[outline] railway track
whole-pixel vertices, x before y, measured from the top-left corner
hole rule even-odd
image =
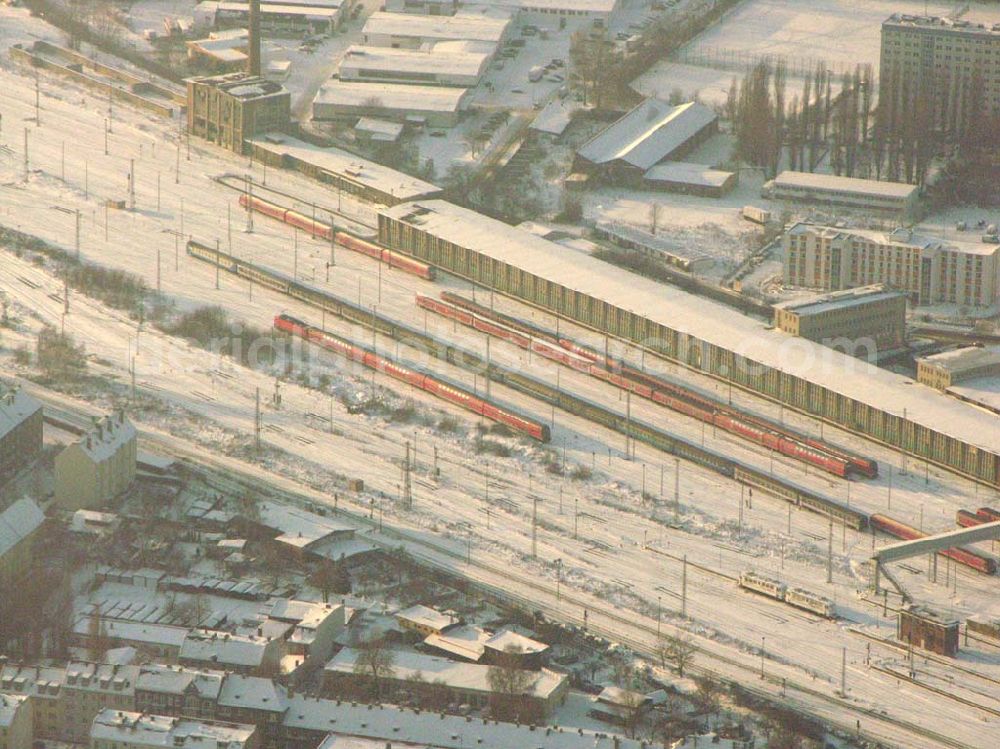
[[[280,273],[192,240],[187,243],[189,255],[234,275],[246,277],[308,305],[419,350],[436,358],[505,386],[563,411],[586,419],[666,453],[697,464],[764,492],[861,530],[868,526],[867,515],[831,499],[701,446],[632,417],[630,411],[624,415],[608,407],[587,400],[522,372],[515,372],[479,355],[392,320],[374,309],[366,309],[346,300],[287,277]]]

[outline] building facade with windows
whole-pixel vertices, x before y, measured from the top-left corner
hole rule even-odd
[[[803,300],[774,305],[774,326],[784,332],[843,349],[856,344],[869,343],[874,346],[873,352],[868,345],[860,345],[856,351],[846,351],[858,355],[866,353],[876,354],[880,351],[899,349],[905,343],[905,317],[907,297],[905,293],[888,290],[882,284],[835,292]]]
[[[120,410],[102,419],[96,420],[92,429],[57,455],[55,461],[55,500],[60,507],[74,511],[80,509],[96,509],[128,489],[136,476],[137,450],[137,432],[122,410]]]
[[[280,132],[288,130],[291,121],[289,92],[278,83],[243,72],[187,79],[187,126],[190,133],[237,153],[244,153],[246,142],[255,136],[273,131]]]
[[[882,283],[893,289],[906,292],[915,305],[948,304],[975,307],[988,307],[997,303],[1000,283],[1000,244],[963,242],[920,236],[907,229],[898,229],[888,233],[797,223],[784,234],[783,243],[785,254],[784,281],[786,285],[829,290],[839,290]]]
[[[909,110],[918,92],[927,92],[934,103],[935,124],[942,129],[951,131],[962,130],[964,119],[975,115],[974,110],[978,108],[979,116],[1000,114],[1000,23],[988,26],[959,19],[896,13],[883,22],[881,30],[880,75],[880,92],[886,92],[898,87],[899,106],[903,112]]]

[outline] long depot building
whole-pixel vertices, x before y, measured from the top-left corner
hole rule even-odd
[[[787,405],[989,483],[1000,487],[1000,436],[995,416],[913,385],[909,378],[881,369],[811,341],[788,336],[716,302],[644,278],[564,248],[539,237],[442,200],[402,203],[379,213],[379,239],[386,246],[406,252],[450,272],[606,334],[632,341],[686,366],[741,386]]]

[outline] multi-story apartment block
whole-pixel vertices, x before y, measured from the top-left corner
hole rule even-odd
[[[85,744],[90,732],[90,723],[103,709],[130,710],[134,705],[135,682],[139,672],[139,666],[100,664],[89,662],[70,662],[67,666],[62,688],[64,723],[62,739]]]
[[[1000,24],[986,26],[959,19],[909,15],[896,13],[882,23],[880,67],[880,88],[884,96],[894,80],[898,81],[898,104],[906,112],[919,91],[933,97],[936,126],[949,131],[961,130],[963,119],[971,114],[967,109],[974,95],[982,97],[982,114],[1000,115]]]
[[[135,478],[137,455],[137,437],[135,428],[121,410],[111,415],[96,421],[92,429],[57,455],[55,461],[55,500],[65,510],[96,509],[126,490]]]
[[[0,749],[31,749],[33,742],[33,735],[32,704],[27,696],[0,692]]]
[[[784,282],[789,285],[826,290],[839,290],[880,283],[908,294],[912,302],[917,305],[946,304],[975,307],[988,307],[997,303],[1000,286],[1000,244],[964,242],[920,236],[907,229],[898,229],[888,233],[797,223],[788,230],[783,239],[785,255]]]
[[[216,716],[217,702],[225,675],[223,672],[188,669],[180,666],[158,665],[148,665],[142,667],[136,679],[134,709],[139,712],[210,720]]]
[[[5,392],[0,391],[0,483],[21,466],[26,464],[38,454],[42,446],[42,436],[43,420],[41,403],[20,389],[12,389]]]

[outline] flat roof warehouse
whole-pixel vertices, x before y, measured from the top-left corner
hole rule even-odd
[[[1000,435],[995,416],[918,387],[908,378],[883,370],[809,340],[787,336],[764,323],[742,315],[715,302],[654,282],[577,252],[572,254],[572,263],[567,263],[567,250],[549,241],[439,199],[397,205],[380,213],[382,217],[410,225],[446,241],[519,268],[539,278],[592,297],[751,360],[749,366],[758,364],[792,375],[875,409],[901,416],[905,413],[908,420],[994,454],[1000,454]]]

